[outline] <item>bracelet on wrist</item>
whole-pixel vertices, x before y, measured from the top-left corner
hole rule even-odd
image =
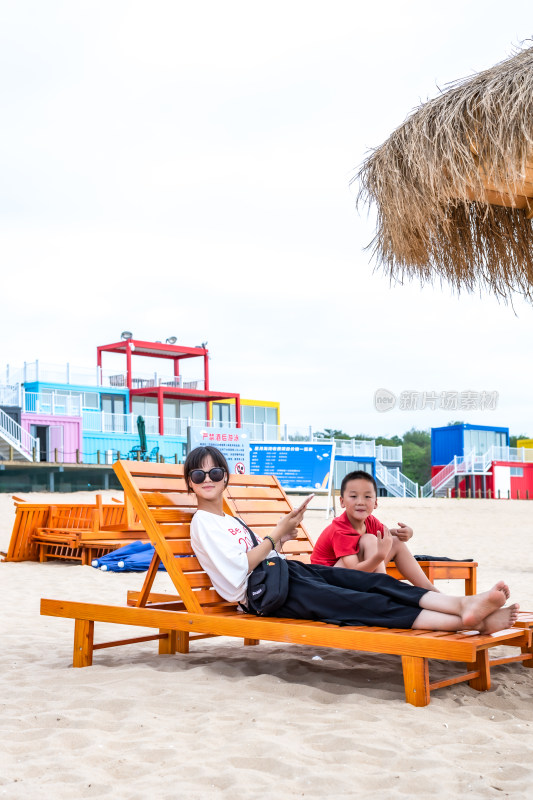
[[[276,544],[273,538],[269,535],[265,535],[263,538],[265,539],[263,540],[268,540],[271,542],[272,548],[273,549],[275,550],[276,548]]]

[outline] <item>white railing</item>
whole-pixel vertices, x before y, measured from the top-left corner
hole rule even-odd
[[[243,423],[241,427],[248,435],[251,441],[297,441],[326,442],[331,441],[315,437],[311,427],[307,429],[294,426],[281,426],[265,423]],[[83,410],[83,429],[88,432],[129,433],[137,433],[137,414],[113,414],[105,412]],[[374,441],[348,440],[337,440],[336,455],[342,454],[374,457],[378,456],[381,460],[401,462],[402,456],[402,447],[376,447]],[[186,436],[188,426],[210,428],[233,427],[235,423],[185,417],[180,418],[164,417],[164,434],[172,436]],[[159,434],[159,418],[155,416],[144,416],[146,434]]]
[[[335,439],[336,449],[336,456],[343,455],[348,455],[362,457],[374,457],[381,461],[397,462],[402,463],[402,446],[392,447],[380,445],[376,445],[374,440],[362,440],[352,439],[348,440],[340,439]]]
[[[376,445],[376,458],[381,461],[402,462],[403,457],[403,453],[402,446],[390,446]]]
[[[98,411],[85,411],[83,413],[83,430],[87,432],[118,433],[116,434],[126,433],[137,433],[136,416],[129,414],[122,414]]]
[[[467,475],[479,475],[486,474],[492,460],[489,456],[491,451],[482,455],[477,455],[473,450],[463,456],[454,456],[453,460],[429,480],[422,488],[422,497],[428,497],[444,489],[456,476]]]
[[[37,413],[64,416],[81,416],[82,411],[81,404],[81,397],[75,395],[63,394],[57,392],[43,393],[36,393],[23,391],[23,408],[25,413]]]
[[[116,370],[74,366],[68,363],[59,365],[43,363],[37,361],[26,363],[22,367],[15,370],[8,368],[5,373],[5,384],[41,382],[80,386],[94,386],[127,387],[127,374]],[[132,375],[132,382],[133,388],[149,388],[157,386],[180,387],[194,389],[204,389],[204,377],[191,380],[184,380],[183,376],[175,377],[171,374],[146,373],[134,371]]]
[[[505,446],[492,446],[485,456],[485,457],[489,459],[489,463],[492,461],[529,462],[533,462],[533,448],[516,448]]]
[[[21,402],[21,388],[19,384],[14,385],[4,385],[0,386],[0,405],[15,406],[20,406]]]
[[[417,498],[419,490],[419,484],[415,482],[410,479],[399,470],[399,479],[405,487],[406,492],[406,496]]]
[[[397,475],[393,474],[396,470],[387,469],[381,462],[376,461],[375,467],[376,471],[376,476],[389,493],[397,497],[406,497],[406,488]]]
[[[29,460],[33,460],[33,452],[37,461],[39,458],[39,442],[33,436],[2,410],[0,410],[0,434],[5,441],[10,445],[26,456]]]
[[[59,365],[53,364],[44,364],[37,360],[34,362],[24,363],[23,367],[14,372],[10,370],[10,374],[16,374],[18,380],[25,383],[40,382],[79,385],[98,385],[98,379],[97,368],[75,367],[68,363]]]
[[[533,448],[515,448],[507,446],[500,446],[492,445],[486,453],[479,455],[473,450],[463,456],[455,456],[453,460],[429,480],[422,488],[422,496],[426,497],[443,490],[448,483],[457,475],[474,474],[487,474],[493,461],[516,462],[533,462]]]

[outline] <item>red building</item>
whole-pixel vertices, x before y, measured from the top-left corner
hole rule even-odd
[[[147,342],[128,338],[116,343],[97,347],[97,369],[102,370],[102,353],[124,354],[126,358],[126,374],[116,375],[117,385],[122,385],[129,390],[129,409],[131,413],[134,397],[156,398],[159,421],[159,434],[164,435],[164,401],[169,399],[202,402],[206,403],[206,419],[210,420],[210,401],[230,400],[235,403],[235,420],[237,428],[241,426],[240,394],[212,391],[209,387],[209,361],[208,350],[204,347],[185,347],[180,345],[158,342]],[[132,361],[133,356],[173,360],[173,378],[162,382],[147,378],[133,378]],[[193,358],[203,358],[203,379],[187,383],[181,380],[180,371],[180,361]]]
[[[533,449],[523,447],[515,448],[509,446],[509,434],[507,428],[460,424],[432,429],[432,458],[431,479],[422,489],[423,496],[463,496],[514,499],[533,499]]]

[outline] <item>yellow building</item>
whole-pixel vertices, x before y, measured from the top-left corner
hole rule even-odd
[[[259,438],[275,440],[279,439],[280,411],[280,406],[279,402],[246,399],[240,398],[241,410],[241,426],[248,429],[252,438],[259,435]],[[233,398],[211,402],[211,417],[214,423],[231,426],[235,424],[235,400]]]

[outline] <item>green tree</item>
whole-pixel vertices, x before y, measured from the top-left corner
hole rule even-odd
[[[421,485],[425,484],[431,476],[431,437],[429,432],[412,429],[404,434],[402,446],[403,458],[402,472],[410,479]]]
[[[518,435],[510,435],[509,439],[510,445],[508,446],[513,447],[517,447],[518,445],[517,443],[519,439],[525,439],[530,438],[525,434],[520,434]]]
[[[382,437],[377,437],[375,441],[377,446],[396,447],[402,445],[402,439],[396,435],[390,438]]]
[[[323,439],[350,439],[354,437],[352,437],[341,430],[325,428],[324,430],[315,433],[316,438]]]

